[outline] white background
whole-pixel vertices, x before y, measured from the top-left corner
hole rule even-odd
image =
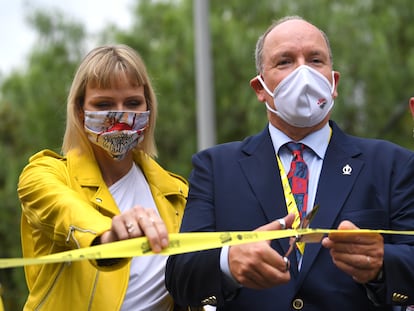
[[[14,68],[18,68],[22,67],[26,56],[34,44],[35,36],[35,32],[29,28],[25,16],[32,11],[30,8],[38,8],[46,11],[44,12],[52,11],[57,8],[64,11],[68,18],[72,18],[81,23],[85,26],[88,33],[96,33],[103,29],[108,22],[114,23],[119,27],[126,29],[131,23],[132,16],[131,7],[135,4],[135,0],[0,0],[0,73],[3,75],[8,73]]]

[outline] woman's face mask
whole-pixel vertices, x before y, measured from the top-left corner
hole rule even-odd
[[[144,131],[148,126],[150,111],[140,112],[110,111],[85,111],[84,127],[90,141],[105,150],[116,160],[122,160],[130,150],[136,147],[144,138]]]
[[[297,68],[282,80],[272,93],[266,85],[259,74],[258,79],[267,93],[273,97],[276,110],[272,109],[266,102],[267,109],[276,114],[286,122],[291,125],[297,127],[310,127],[318,124],[324,119],[332,108],[334,103],[333,97],[334,85],[334,78],[332,87],[328,79],[316,70],[306,65],[302,65]]]

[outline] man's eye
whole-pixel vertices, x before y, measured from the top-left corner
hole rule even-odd
[[[281,67],[286,66],[292,63],[291,62],[291,61],[287,59],[283,59],[285,60],[281,60],[277,62],[276,67]]]

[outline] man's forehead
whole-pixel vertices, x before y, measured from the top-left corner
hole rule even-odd
[[[313,25],[303,20],[288,20],[276,26],[268,33],[265,39],[264,46],[264,50],[270,49],[271,50],[278,49],[287,51],[296,48],[302,48],[307,46],[313,49],[324,50],[328,53],[328,47],[325,39],[321,31]]]

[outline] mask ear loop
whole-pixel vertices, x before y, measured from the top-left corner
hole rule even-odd
[[[332,97],[335,90],[336,84],[335,82],[334,71],[332,71],[332,84],[331,93]]]
[[[332,88],[331,92],[332,102],[331,110],[332,108],[333,107],[335,102],[334,97],[334,93],[336,85],[335,81],[334,72],[333,70],[332,73]]]
[[[269,95],[270,96],[273,98],[274,97],[273,95],[268,88],[262,78],[261,75],[258,75],[257,78],[259,82],[260,82],[262,86]],[[275,109],[271,108],[267,101],[265,103],[267,110],[268,110],[277,115],[279,115],[279,114]]]
[[[261,75],[257,75],[257,78],[260,83],[265,90],[269,95],[269,96],[273,97],[273,94],[269,89],[262,78]]]

